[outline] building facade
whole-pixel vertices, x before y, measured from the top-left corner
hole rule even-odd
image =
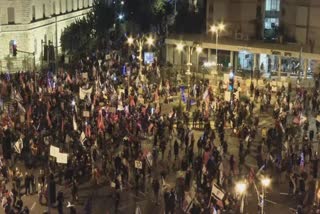
[[[14,72],[21,70],[33,69],[34,65],[38,66],[43,63],[44,45],[53,44],[55,51],[55,56],[60,52],[60,37],[64,29],[76,20],[83,17],[89,12],[94,0],[0,0],[0,72]],[[17,49],[17,55],[13,57],[13,46]]]
[[[167,48],[167,61],[174,64],[186,64],[187,59],[190,58],[194,67],[199,67],[199,63],[214,63],[229,68],[254,71],[258,70],[276,74],[276,76],[287,76],[289,72],[293,76],[302,75],[305,77],[319,69],[320,51],[320,42],[316,40],[320,37],[320,23],[317,21],[320,15],[320,0],[306,0],[302,1],[298,0],[207,0],[206,17],[206,31],[201,35],[172,35],[166,40]],[[191,49],[185,48],[183,52],[176,51],[177,43],[182,43],[188,47],[192,47],[195,43],[201,45],[203,49],[202,54],[190,53],[186,53]],[[216,25],[223,22],[226,28],[220,32],[217,40],[217,33],[210,31],[212,25]],[[193,55],[188,58],[188,54]]]

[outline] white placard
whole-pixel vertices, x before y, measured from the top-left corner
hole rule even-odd
[[[85,99],[86,96],[90,96],[92,92],[92,87],[91,87],[88,89],[84,89],[80,87],[79,90],[79,97],[81,100]]]
[[[138,169],[142,169],[142,162],[137,160],[135,160],[135,168]]]
[[[84,132],[82,132],[80,136],[80,143],[81,141],[82,145],[86,137]]]
[[[57,157],[58,156],[60,152],[59,153],[59,148],[54,146],[50,145],[50,155],[54,157]]]
[[[57,158],[57,163],[67,164],[68,160],[68,154],[66,153],[58,153]]]
[[[230,101],[231,99],[231,92],[227,91],[225,91],[225,97],[224,95],[225,101]]]

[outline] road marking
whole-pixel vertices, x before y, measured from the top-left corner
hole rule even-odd
[[[280,195],[289,195],[289,193],[286,193],[280,192]]]
[[[36,204],[36,202],[34,202],[31,207],[30,210],[32,211],[34,208]]]
[[[267,199],[264,200],[275,205],[278,203],[271,201]]]

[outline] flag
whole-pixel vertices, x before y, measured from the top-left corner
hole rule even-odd
[[[224,196],[225,196],[225,192],[216,184],[214,183],[212,187],[211,196],[217,199],[218,200],[223,200]]]

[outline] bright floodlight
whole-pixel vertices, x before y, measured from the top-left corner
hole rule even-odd
[[[269,178],[263,178],[261,181],[261,182],[264,187],[268,187],[270,185],[271,181],[271,179]]]
[[[75,101],[73,99],[71,104],[73,105],[71,106],[75,106]]]
[[[223,23],[219,23],[221,24],[218,24],[218,28],[221,32],[222,31],[225,29],[225,25]]]
[[[196,51],[199,55],[202,51],[202,47],[198,46],[196,47]]]
[[[152,38],[151,36],[147,38],[147,44],[150,46],[154,44],[154,38]]]
[[[217,31],[217,27],[214,25],[213,25],[210,27],[210,31],[213,33]]]
[[[127,42],[129,45],[132,45],[134,41],[135,40],[131,37],[128,37]]]
[[[178,51],[182,51],[184,47],[185,46],[181,43],[178,43],[176,46],[176,47]]]
[[[243,182],[240,182],[236,184],[235,189],[238,194],[244,194],[247,188],[247,184]]]

